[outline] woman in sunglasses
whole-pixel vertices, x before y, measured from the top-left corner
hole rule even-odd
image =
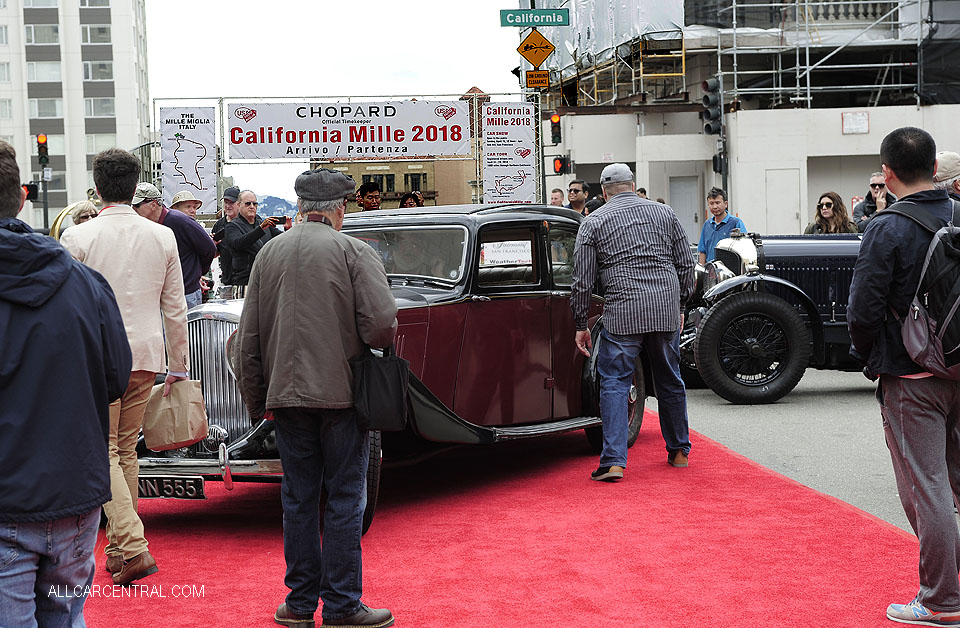
[[[857,227],[850,222],[845,205],[839,195],[835,192],[830,191],[822,194],[818,200],[815,220],[806,227],[803,234],[857,233]]]

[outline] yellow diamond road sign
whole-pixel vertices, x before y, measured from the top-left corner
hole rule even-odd
[[[555,50],[555,46],[536,30],[532,30],[530,34],[523,40],[517,50],[535,68],[539,69],[539,67],[550,54]]]

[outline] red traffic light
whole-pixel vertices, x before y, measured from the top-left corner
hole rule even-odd
[[[43,145],[47,144],[47,135],[43,133],[41,133],[37,135],[37,141],[38,145]]]
[[[560,115],[556,113],[555,113],[551,115],[550,120],[553,124],[559,123],[560,119]]]
[[[570,171],[570,161],[569,157],[555,157],[553,160],[553,168],[554,174],[568,174]]]

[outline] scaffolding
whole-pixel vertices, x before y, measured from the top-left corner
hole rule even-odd
[[[909,100],[919,102],[921,80],[921,52],[925,29],[923,7],[919,0],[888,2],[864,2],[857,0],[783,0],[779,1],[727,0],[718,6],[717,71],[724,76],[725,100],[735,102],[758,97],[766,107],[813,107],[815,98],[829,107],[829,94],[865,94],[867,106],[878,106],[885,94],[891,104]]]

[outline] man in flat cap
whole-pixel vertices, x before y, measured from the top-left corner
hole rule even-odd
[[[952,199],[956,202],[960,202],[960,154],[950,151],[942,151],[937,154],[937,170],[934,177],[934,188],[940,190],[946,190]]]
[[[603,446],[598,469],[591,474],[592,480],[617,481],[623,478],[629,443],[628,399],[640,351],[644,351],[650,363],[659,406],[661,431],[666,444],[667,463],[674,467],[687,467],[690,448],[685,388],[680,376],[678,336],[686,300],[692,295],[695,281],[694,262],[684,231],[671,207],[637,197],[632,171],[623,163],[606,166],[601,173],[601,185],[606,204],[589,214],[581,226],[576,239],[571,303],[576,329],[575,342],[580,352],[588,356],[593,345],[587,324],[592,290],[598,275],[607,291],[597,361],[600,378],[600,411],[602,419]]]
[[[295,182],[299,211],[307,218],[288,233],[267,242],[253,262],[239,328],[238,383],[251,417],[273,417],[283,470],[284,550],[287,567],[285,582],[290,591],[273,618],[282,625],[312,628],[319,597],[323,600],[322,617],[325,626],[390,626],[394,620],[388,609],[372,609],[361,603],[361,536],[369,448],[368,433],[360,427],[353,407],[352,376],[349,361],[371,348],[391,346],[395,337],[397,306],[388,285],[382,261],[370,246],[340,232],[347,205],[355,199],[353,179],[337,171],[318,169],[302,173]],[[323,486],[327,490],[322,543],[319,531],[320,493]]]

